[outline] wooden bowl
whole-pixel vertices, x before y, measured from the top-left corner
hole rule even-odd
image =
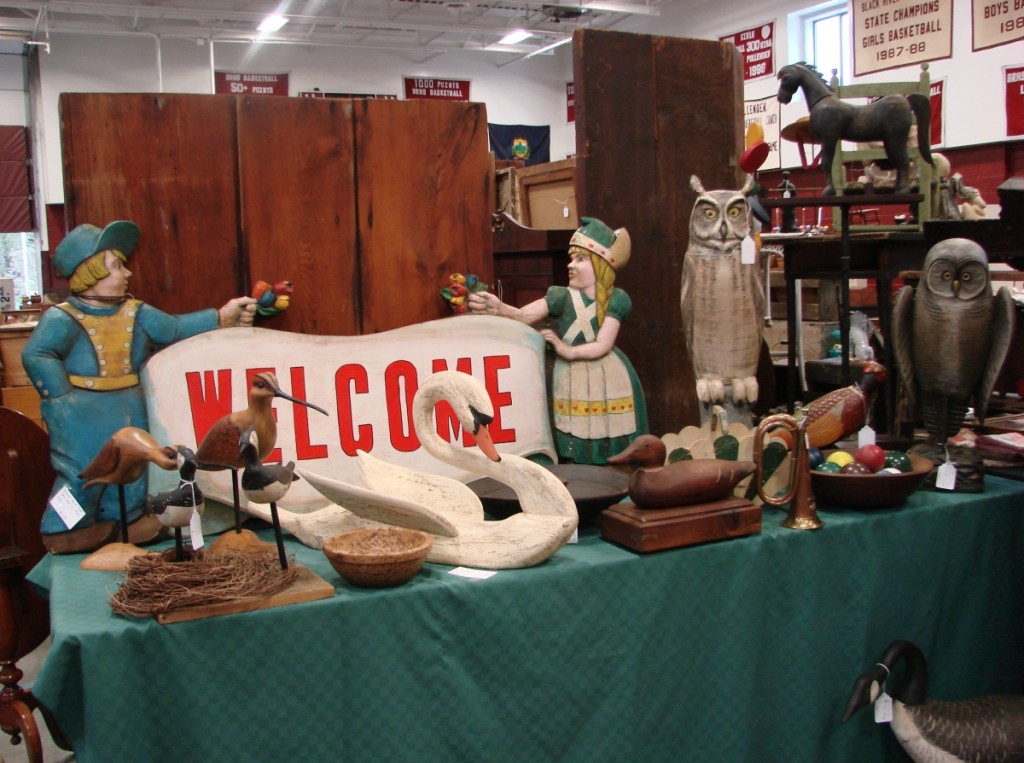
[[[899,474],[835,474],[811,471],[812,487],[818,507],[833,506],[860,509],[872,509],[900,507],[912,493],[919,488],[934,466],[929,459],[912,454],[908,454],[912,467],[911,471]]]
[[[332,566],[347,582],[360,587],[373,588],[393,587],[405,583],[419,572],[432,546],[432,538],[427,532],[399,527],[374,527],[350,531],[331,536],[323,543],[322,550]]]

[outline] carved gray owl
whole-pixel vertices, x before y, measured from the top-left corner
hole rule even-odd
[[[750,265],[740,262],[744,239],[752,236],[752,217],[746,194],[753,188],[753,179],[749,175],[743,189],[705,191],[697,177],[691,176],[691,187],[699,194],[690,217],[689,240],[683,263],[681,298],[682,323],[689,353],[696,377],[697,397],[704,404],[725,401],[726,385],[731,384],[731,400],[738,405],[756,402],[758,395],[756,373],[762,340],[766,300],[762,273],[756,253]],[[753,247],[752,239],[746,246]]]
[[[994,295],[990,286],[987,255],[977,243],[966,239],[948,239],[933,246],[927,253],[917,290],[904,286],[897,295],[893,315],[893,344],[901,378],[912,406],[919,403],[926,431],[941,444],[960,430],[968,406],[973,406],[978,419],[984,419],[988,401],[1008,349],[1013,329],[1014,313],[1010,291],[1003,286]]]

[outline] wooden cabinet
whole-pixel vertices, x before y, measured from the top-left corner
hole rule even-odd
[[[282,98],[211,95],[64,93],[60,101],[68,228],[87,221],[101,226],[114,219],[133,219],[141,228],[141,239],[131,261],[133,294],[173,314],[222,304],[232,297],[249,292],[256,281],[292,280],[295,289],[290,309],[259,323],[269,328],[323,335],[346,335],[382,331],[451,314],[439,293],[451,272],[470,272],[491,279],[491,175],[484,105],[471,103]]]

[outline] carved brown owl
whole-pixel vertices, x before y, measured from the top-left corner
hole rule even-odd
[[[752,235],[751,211],[746,196],[754,184],[750,176],[743,189],[705,191],[698,177],[692,176],[691,187],[699,194],[690,217],[689,242],[683,263],[681,298],[682,324],[696,379],[697,396],[702,403],[724,402],[728,384],[732,401],[738,404],[753,403],[759,398],[756,374],[762,340],[765,305],[763,275],[756,256],[748,264],[741,261],[742,243]]]
[[[994,295],[990,285],[987,255],[974,241],[956,238],[943,241],[933,246],[926,256],[917,290],[907,285],[897,294],[893,315],[894,348],[901,378],[911,403],[920,405],[925,428],[939,443],[943,443],[960,429],[968,407],[973,407],[979,419],[984,419],[988,401],[1009,346],[1014,322],[1014,311],[1009,290],[1003,286]]]

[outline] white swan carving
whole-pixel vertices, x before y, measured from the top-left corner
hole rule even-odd
[[[475,493],[457,480],[389,464],[362,452],[358,456],[363,487],[300,469],[301,476],[336,505],[307,514],[294,514],[280,509],[282,527],[308,545],[318,546],[330,535],[374,522],[420,529],[432,534],[434,542],[428,560],[437,563],[493,569],[526,567],[542,563],[568,541],[578,525],[578,513],[569,491],[549,470],[513,454],[496,454],[484,424],[493,417],[493,408],[484,386],[470,375],[446,370],[424,380],[413,400],[413,425],[423,447],[437,459],[470,472],[493,478],[514,488],[523,512],[499,521],[486,520],[481,502]],[[462,427],[475,434],[479,449],[467,449],[448,443],[435,432],[434,407],[444,399],[452,405]],[[259,516],[261,507],[251,506],[246,510]]]

